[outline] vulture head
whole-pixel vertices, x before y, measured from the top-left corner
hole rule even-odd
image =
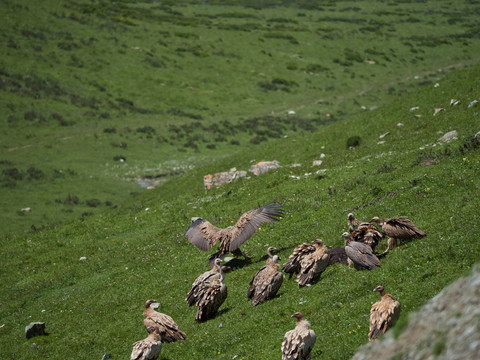
[[[345,241],[345,245],[346,245],[351,241],[350,236],[351,235],[347,232],[344,232],[341,236]]]
[[[383,297],[384,293],[384,287],[382,286],[378,286],[372,291],[375,292],[379,292],[381,296],[382,295]]]
[[[296,318],[298,322],[299,320],[300,322],[303,318],[303,314],[301,312],[297,312],[292,315],[291,316],[292,318]]]
[[[353,221],[355,218],[353,213],[349,213],[348,216],[348,220]]]
[[[151,305],[156,303],[156,300],[150,299],[148,300],[147,300],[145,304],[145,308],[149,308]]]
[[[381,226],[381,222],[379,218],[380,217],[374,217],[368,222],[370,223],[375,222],[380,226]]]
[[[277,251],[278,249],[272,246],[267,249],[267,253],[271,259],[273,256],[273,252]]]
[[[312,241],[312,244],[317,244],[321,246],[323,245],[323,241],[320,239],[316,239]]]

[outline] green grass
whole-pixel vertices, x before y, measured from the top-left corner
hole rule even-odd
[[[160,311],[170,314],[187,334],[187,341],[164,345],[161,359],[279,359],[282,336],[295,325],[289,315],[301,310],[318,335],[313,358],[347,359],[367,340],[370,305],[379,298],[372,290],[380,283],[402,303],[401,321],[449,283],[468,273],[472,265],[479,261],[478,216],[480,162],[478,144],[470,139],[479,131],[479,104],[467,107],[479,94],[478,36],[459,39],[454,34],[473,34],[478,4],[461,3],[471,9],[459,17],[460,7],[442,1],[442,10],[432,10],[433,3],[322,3],[316,9],[275,7],[254,10],[250,7],[178,6],[128,2],[100,3],[51,1],[42,5],[2,3],[4,54],[0,60],[3,78],[9,85],[2,88],[1,196],[2,238],[0,352],[5,359],[101,358],[107,352],[115,358],[128,358],[133,342],[146,336],[141,315],[145,300],[152,297],[161,303]],[[429,236],[406,244],[388,254],[379,270],[359,272],[339,265],[328,267],[318,284],[300,289],[295,282],[286,279],[276,298],[254,308],[246,298],[249,280],[263,264],[267,246],[277,247],[284,262],[296,245],[320,237],[327,245],[340,246],[350,210],[360,219],[406,215]],[[244,211],[275,200],[285,205],[285,217],[279,222],[266,224],[243,246],[253,256],[252,263],[225,274],[229,294],[218,317],[203,324],[194,323],[195,310],[183,301],[194,279],[207,268],[208,253],[202,253],[183,237],[192,216],[200,216],[221,227],[230,225]],[[247,171],[253,161],[278,160],[283,167],[258,177],[252,177],[206,192],[202,181],[204,174],[236,168]],[[133,182],[136,177],[171,173],[160,187],[147,191]],[[45,321],[49,336],[25,340],[24,327],[32,321]],[[356,56],[374,48],[382,67],[356,61]],[[455,129],[459,138],[450,144],[433,146],[441,135]],[[312,162],[323,154],[324,175],[316,175]],[[184,145],[189,135],[199,135],[198,150]],[[261,90],[259,81],[291,89]],[[222,135],[228,140],[207,150],[212,138]],[[349,150],[346,142],[357,135],[361,144]],[[148,59],[165,62],[166,68],[153,66]],[[473,64],[451,72],[451,64]],[[302,72],[303,67],[321,70],[313,75]],[[19,216],[18,209],[30,206],[32,211]],[[254,137],[267,139],[256,145],[249,143]],[[299,44],[275,34],[290,34]],[[294,118],[285,114],[290,108],[298,112]],[[426,159],[435,161],[436,165],[421,166]],[[126,156],[126,162],[113,161],[115,156]],[[100,201],[96,207],[87,205],[92,198]],[[452,98],[461,100],[457,106],[449,105]],[[329,51],[315,47],[319,40]],[[433,117],[435,107],[446,109]],[[147,49],[154,57],[132,47]],[[34,46],[41,46],[43,51],[31,52]],[[294,61],[297,71],[286,68]],[[99,39],[85,46],[91,36]]]
[[[282,6],[280,1],[251,2],[247,1],[226,2],[148,2],[126,1],[104,2],[49,0],[39,4],[26,1],[5,1],[0,5],[1,15],[2,55],[0,59],[1,97],[0,191],[2,196],[0,214],[7,224],[1,232],[28,232],[33,224],[36,229],[93,213],[98,213],[144,190],[135,183],[146,177],[161,175],[160,181],[236,152],[285,136],[322,129],[322,124],[346,119],[362,111],[379,107],[425,83],[435,83],[450,69],[479,62],[478,5],[467,1],[459,3],[439,2],[296,2],[297,6]],[[60,205],[71,194],[80,199],[74,207]],[[41,171],[44,176],[32,179],[27,173],[32,167]],[[103,204],[94,209],[85,203],[90,199],[99,199]],[[13,180],[3,172],[14,168],[19,176]],[[26,207],[33,209],[27,216],[19,215],[18,211]],[[291,109],[297,113],[293,116],[286,116]]]

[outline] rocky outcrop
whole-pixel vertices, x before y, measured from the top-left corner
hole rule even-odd
[[[386,333],[384,338],[375,341],[360,348],[354,356],[354,360],[380,359],[413,360],[434,359],[438,360],[477,359],[480,353],[480,265],[476,265],[470,276],[463,278],[443,289],[440,293],[430,300],[417,312],[409,315],[408,324],[396,339],[394,338],[395,328]]]

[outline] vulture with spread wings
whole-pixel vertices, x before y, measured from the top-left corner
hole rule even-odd
[[[379,292],[381,296],[381,300],[372,305],[370,315],[369,341],[375,340],[379,335],[384,333],[395,324],[400,314],[401,306],[399,302],[393,298],[391,294],[386,294],[383,286],[378,286],[372,291]]]
[[[383,219],[383,222],[380,221],[379,217],[373,217],[370,221],[370,223],[376,222],[381,228],[384,233],[390,238],[388,241],[388,249],[391,249],[397,247],[397,239],[406,241],[414,239],[421,238],[425,237],[426,235],[422,230],[418,229],[412,221],[405,217],[401,216],[396,218],[388,219]]]
[[[243,214],[234,225],[226,228],[220,228],[213,225],[208,221],[201,218],[192,218],[192,223],[185,235],[188,240],[201,250],[207,251],[219,242],[219,248],[218,252],[212,255],[210,266],[213,266],[213,259],[218,258],[223,259],[228,253],[232,253],[235,257],[242,256],[246,259],[248,259],[245,253],[240,250],[240,246],[245,242],[261,227],[263,223],[276,221],[283,216],[283,210],[281,205],[277,203],[270,203],[270,204],[251,210]]]

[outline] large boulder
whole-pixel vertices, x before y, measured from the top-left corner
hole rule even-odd
[[[437,295],[428,301],[418,312],[409,315],[407,327],[395,338],[394,334],[401,330],[394,328],[388,331],[385,336],[360,348],[354,356],[354,360],[381,359],[414,360],[432,359],[439,360],[470,359],[479,359],[480,349],[480,266],[476,264],[470,276],[462,278],[445,288]]]

